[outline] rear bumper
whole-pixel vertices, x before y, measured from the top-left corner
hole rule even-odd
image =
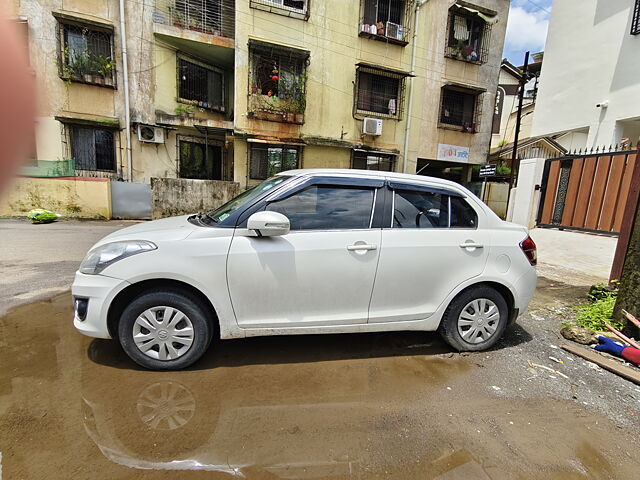
[[[91,337],[108,339],[111,338],[108,330],[107,321],[108,312],[111,302],[116,295],[130,284],[123,280],[101,275],[88,275],[76,272],[75,279],[72,288],[72,294],[74,299],[79,298],[88,300],[86,314],[83,321],[74,307],[74,317],[73,322],[76,329],[83,334]]]
[[[532,298],[535,292],[537,281],[537,273],[535,268],[531,268],[517,280],[514,285],[515,294],[514,297],[514,311],[510,320],[510,323],[515,322],[516,317],[525,313]]]

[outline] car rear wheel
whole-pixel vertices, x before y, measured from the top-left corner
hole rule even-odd
[[[502,295],[491,287],[482,286],[472,288],[463,292],[454,299],[446,310],[440,325],[439,331],[446,342],[455,349],[459,351],[478,351],[485,350],[493,346],[501,337],[508,323],[508,306]]]
[[[118,327],[119,340],[124,350],[131,359],[143,367],[156,370],[176,370],[186,368],[195,362],[205,353],[212,339],[213,331],[211,314],[201,300],[187,292],[175,291],[155,291],[142,294],[132,301],[122,313]]]

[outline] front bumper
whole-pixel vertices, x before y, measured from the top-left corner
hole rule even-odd
[[[130,284],[123,280],[101,275],[88,275],[76,272],[75,278],[72,288],[72,294],[75,300],[77,298],[88,300],[86,314],[83,321],[74,307],[74,327],[83,334],[92,337],[109,339],[111,337],[108,330],[107,321],[109,306],[116,295]]]

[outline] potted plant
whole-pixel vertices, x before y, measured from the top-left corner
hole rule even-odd
[[[83,80],[88,83],[92,82],[92,76],[90,72],[89,57],[87,52],[68,52],[67,63],[71,77],[78,80]]]
[[[115,66],[115,62],[112,58],[106,57],[98,56],[96,60],[96,69],[98,73],[99,79],[98,83],[102,84],[113,85],[113,71]]]

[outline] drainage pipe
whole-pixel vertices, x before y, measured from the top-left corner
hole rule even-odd
[[[128,181],[133,181],[132,158],[131,122],[130,113],[129,81],[128,68],[128,62],[126,36],[125,19],[125,11],[124,0],[119,0],[120,27],[121,47],[123,74],[125,109],[125,127],[126,149],[128,176]]]

